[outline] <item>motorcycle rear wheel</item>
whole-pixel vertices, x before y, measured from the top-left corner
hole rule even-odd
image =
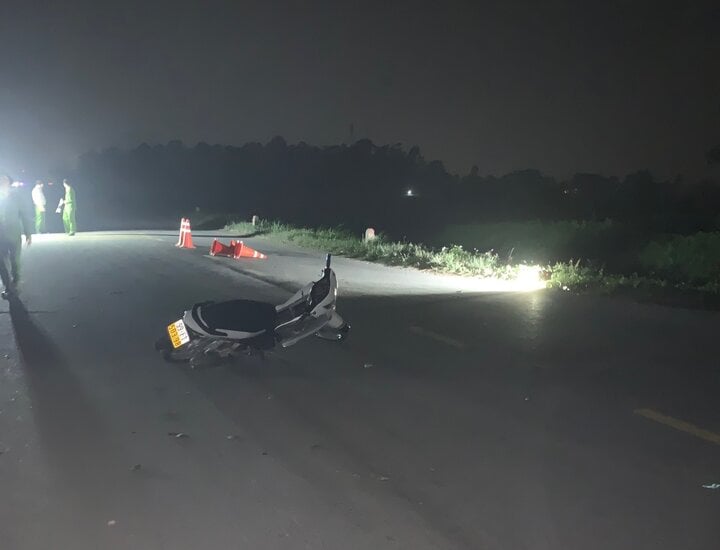
[[[155,349],[159,351],[165,361],[173,363],[189,363],[195,356],[203,354],[205,343],[200,340],[193,340],[189,343],[178,348],[174,348],[167,335],[164,335],[156,340]]]
[[[190,367],[193,369],[203,369],[218,366],[223,363],[225,359],[218,354],[217,352],[211,351],[198,350],[189,360]]]

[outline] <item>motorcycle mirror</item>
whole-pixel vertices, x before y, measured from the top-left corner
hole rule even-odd
[[[329,269],[331,264],[331,254],[327,254],[326,259],[326,269]]]

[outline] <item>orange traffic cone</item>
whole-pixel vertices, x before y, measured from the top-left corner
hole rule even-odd
[[[185,226],[185,218],[181,218],[181,222],[179,234],[178,241],[175,246],[180,247],[182,243],[183,235],[183,230]]]
[[[261,253],[246,245],[241,241],[236,244],[233,258],[237,259],[243,257],[259,259],[267,259],[266,255]]]
[[[212,243],[210,250],[210,256],[219,256],[234,257],[235,245],[235,241],[231,241],[229,246],[223,244],[216,239]]]
[[[176,246],[182,248],[194,249],[195,247],[192,240],[191,227],[189,219],[183,219],[181,223],[180,237],[179,242]]]

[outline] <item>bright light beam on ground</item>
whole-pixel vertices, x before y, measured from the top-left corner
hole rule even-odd
[[[522,265],[517,267],[517,274],[513,277],[508,278],[490,277],[468,277],[447,275],[448,280],[452,279],[454,285],[458,291],[469,292],[531,292],[547,288],[547,282],[542,279],[541,275],[542,269],[540,266],[528,265]]]

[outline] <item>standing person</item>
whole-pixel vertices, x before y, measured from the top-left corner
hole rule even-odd
[[[65,189],[65,197],[60,202],[59,206],[63,206],[62,216],[65,232],[70,236],[74,236],[76,231],[75,202],[75,190],[69,183],[67,179],[63,179],[63,185]]]
[[[61,215],[62,211],[58,203],[60,202],[64,191],[61,186],[51,181],[47,181],[45,186],[44,191],[51,209],[53,204],[58,204],[56,213]],[[62,219],[56,221],[55,217],[51,216],[46,219],[46,228],[51,232],[59,231],[62,224]]]
[[[32,191],[32,200],[35,207],[35,233],[40,234],[45,232],[46,200],[44,192],[44,185],[42,181],[38,180],[35,185]]]
[[[0,278],[4,286],[2,297],[6,299],[16,296],[20,273],[20,258],[22,243],[22,234],[26,236],[27,246],[32,243],[32,233],[29,220],[22,208],[17,193],[12,191],[12,178],[6,175],[0,175]],[[8,273],[8,263],[10,268]]]

